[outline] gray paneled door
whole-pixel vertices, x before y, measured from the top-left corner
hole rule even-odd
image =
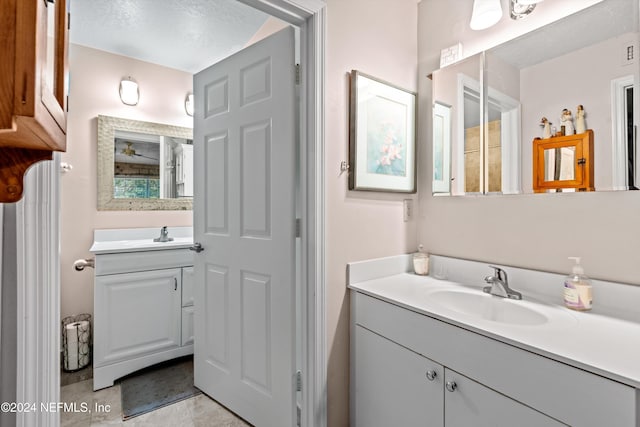
[[[243,50],[199,73],[193,78],[196,107],[194,126],[194,165],[195,171],[194,238],[205,249],[195,257],[195,386],[256,426],[286,427],[294,425],[295,321],[295,165],[296,161],[294,31],[289,27]]]

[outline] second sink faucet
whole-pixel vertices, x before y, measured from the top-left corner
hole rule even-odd
[[[485,277],[484,281],[490,285],[483,288],[483,291],[487,293],[505,298],[520,300],[522,299],[522,293],[512,290],[509,286],[507,273],[499,267],[490,265],[492,266],[488,266],[494,269],[494,274],[489,276]]]
[[[153,239],[154,242],[166,242],[173,241],[173,238],[169,237],[168,234],[168,228],[167,226],[163,226],[160,233],[160,237],[156,238]]]

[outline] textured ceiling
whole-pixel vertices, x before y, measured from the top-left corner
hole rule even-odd
[[[631,31],[638,31],[638,0],[605,0],[590,7],[490,50],[500,58],[520,69],[577,50]]]
[[[264,23],[267,15],[235,0],[78,0],[70,2],[71,19],[70,42],[188,72],[195,73],[241,49]]]

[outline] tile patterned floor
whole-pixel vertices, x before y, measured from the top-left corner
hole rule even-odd
[[[210,398],[203,394],[190,398],[131,419],[125,422],[122,421],[121,408],[120,386],[118,385],[95,392],[92,391],[92,379],[68,385],[61,388],[61,400],[71,405],[75,404],[79,411],[61,412],[60,427],[111,427],[115,426],[134,427],[251,427],[247,423],[240,419]],[[108,411],[94,411],[96,407],[111,409]],[[83,405],[93,410],[84,412],[80,410]]]

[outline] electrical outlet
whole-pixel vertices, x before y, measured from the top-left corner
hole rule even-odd
[[[627,65],[634,64],[636,57],[638,54],[638,48],[637,43],[633,42],[628,42],[623,45],[621,53],[622,58],[622,65]]]
[[[403,218],[404,222],[407,222],[412,218],[413,214],[413,200],[411,199],[404,199],[403,202]]]

